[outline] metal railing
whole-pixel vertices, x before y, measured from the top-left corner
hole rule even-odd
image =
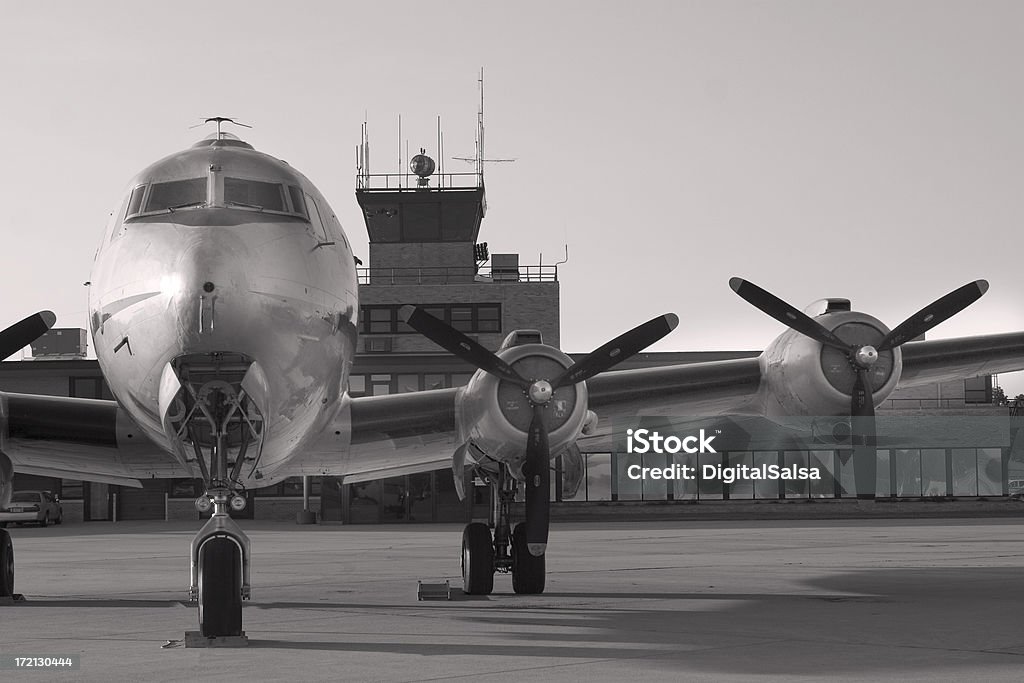
[[[418,185],[419,177],[411,173],[377,174],[356,174],[356,189],[371,191],[403,191],[461,189],[475,189],[483,187],[482,176],[474,172],[468,173],[437,173],[430,176],[428,185],[422,186]]]
[[[997,404],[987,403],[967,402],[963,397],[942,399],[938,398],[904,398],[888,399],[883,403],[881,407],[891,409],[932,409],[994,406]]]
[[[529,283],[558,282],[557,265],[539,265],[525,266],[521,265],[516,269],[494,271],[489,265],[478,268],[459,267],[356,268],[359,285],[453,284],[478,283]]]

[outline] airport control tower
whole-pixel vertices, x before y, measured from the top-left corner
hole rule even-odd
[[[470,173],[447,173],[439,171],[437,164],[423,149],[410,159],[407,172],[371,175],[368,168],[369,146],[364,136],[360,149],[355,190],[369,236],[369,264],[359,270],[361,311],[360,324],[361,356],[407,356],[403,364],[412,366],[410,355],[448,354],[401,322],[397,312],[404,304],[415,304],[477,340],[484,346],[495,351],[508,333],[516,329],[538,329],[546,343],[559,345],[559,290],[556,266],[526,266],[520,263],[518,254],[489,254],[486,243],[477,242],[486,207],[482,162]],[[431,382],[418,388],[432,388],[437,382]],[[365,357],[357,366],[367,366]]]

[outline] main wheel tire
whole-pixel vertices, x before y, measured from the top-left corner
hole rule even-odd
[[[526,541],[526,528],[525,523],[520,523],[515,526],[512,535],[512,581],[515,594],[538,594],[543,593],[545,586],[545,555],[535,556],[529,552]]]
[[[44,518],[39,522],[40,526],[46,528],[49,524],[49,514],[48,512],[44,514]]]
[[[14,557],[13,544],[10,535],[6,530],[0,529],[0,597],[10,597],[14,595]]]
[[[490,528],[485,524],[477,522],[466,525],[464,530],[462,545],[462,554],[463,592],[472,595],[489,595],[493,590],[494,560],[494,550]]]
[[[242,632],[241,566],[240,550],[234,541],[225,537],[215,537],[205,542],[199,551],[198,604],[198,612],[200,629],[203,637],[239,636]]]

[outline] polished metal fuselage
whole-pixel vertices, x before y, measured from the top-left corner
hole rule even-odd
[[[260,486],[287,476],[282,466],[329,424],[340,408],[355,347],[358,305],[354,258],[343,229],[319,190],[287,164],[243,145],[218,141],[197,146],[161,160],[140,173],[128,188],[177,179],[208,178],[210,194],[208,203],[125,219],[129,197],[115,211],[96,255],[90,286],[90,325],[97,357],[112,392],[148,437],[166,451],[174,450],[160,416],[159,397],[161,377],[168,364],[187,355],[238,354],[258,365],[265,388]],[[233,205],[222,200],[225,176],[302,188],[311,220],[266,212],[255,206]]]

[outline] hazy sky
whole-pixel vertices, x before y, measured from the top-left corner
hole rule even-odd
[[[208,134],[187,128],[203,116],[230,115],[255,126],[242,137],[301,170],[325,193],[365,262],[366,234],[354,197],[354,150],[364,116],[369,122],[374,173],[398,171],[398,113],[410,146],[435,154],[436,116],[442,116],[447,156],[472,156],[480,66],[486,69],[487,156],[518,159],[487,168],[488,213],[480,237],[495,252],[520,252],[522,263],[554,262],[568,242],[570,261],[560,269],[563,349],[584,352],[659,312],[676,311],[684,321],[658,350],[760,349],[783,328],[732,294],[726,283],[732,274],[749,278],[800,307],[823,296],[841,296],[893,326],[927,303],[972,279],[987,277],[992,289],[980,302],[933,332],[931,338],[1024,330],[1022,195],[1024,172],[1024,2],[1002,2],[321,2],[30,3],[2,0],[0,146],[0,195],[3,199],[0,320],[11,322],[41,308],[55,310],[59,326],[85,326],[86,281],[103,226],[134,172]],[[1024,380],[1005,376],[1008,393],[1024,392]]]

